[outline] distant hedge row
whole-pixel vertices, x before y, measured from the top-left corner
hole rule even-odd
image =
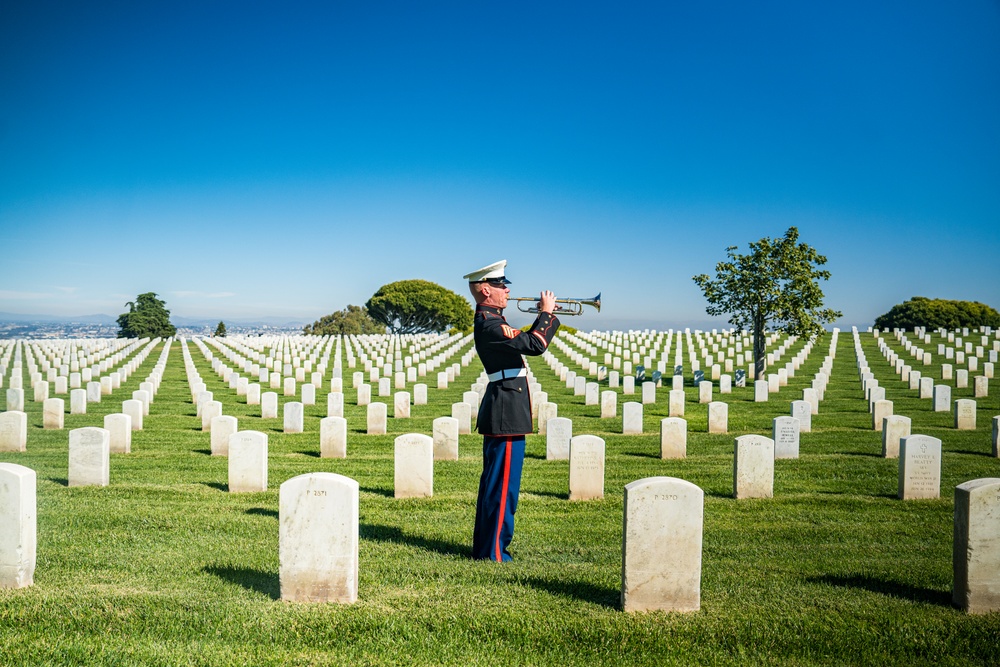
[[[956,329],[957,328],[987,326],[1000,328],[1000,313],[993,308],[979,302],[933,299],[918,296],[895,306],[886,313],[876,318],[874,324],[876,328],[897,328],[910,329],[917,327]]]

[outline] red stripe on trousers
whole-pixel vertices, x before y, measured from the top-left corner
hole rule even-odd
[[[510,462],[512,449],[512,439],[508,438],[506,444],[504,463],[503,481],[495,543],[495,561],[502,561],[502,553],[500,547],[500,537],[505,515],[505,509],[509,483]]]

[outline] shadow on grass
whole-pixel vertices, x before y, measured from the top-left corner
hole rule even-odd
[[[191,451],[193,452],[191,453],[208,455],[210,456],[212,453],[210,449],[196,449]]]
[[[59,477],[47,478],[52,482],[64,486],[68,487],[68,479]]]
[[[224,492],[228,492],[228,484],[226,484],[215,482],[207,482],[202,484],[206,486]]]
[[[315,458],[320,458],[321,454],[313,450],[301,450],[295,453]]]
[[[250,515],[264,516],[274,518],[276,519],[279,518],[279,511],[263,508],[251,508],[247,510],[246,509],[245,514]]]
[[[991,458],[995,458],[991,452],[978,451],[968,450],[956,450],[952,451],[946,451],[943,453],[960,454],[978,456]]]
[[[568,492],[558,492],[538,490],[522,489],[522,492],[528,494],[545,497],[549,497],[564,500],[568,500],[569,496]]]
[[[951,607],[952,598],[951,593],[934,589],[907,584],[885,579],[862,575],[825,575],[817,577],[811,577],[807,580],[813,583],[820,583],[845,588],[859,589],[881,594],[899,599]]]
[[[372,487],[365,487],[361,486],[363,487],[359,487],[359,491],[383,496],[383,497],[394,498],[394,492],[395,491]]]
[[[646,451],[624,451],[623,454],[629,456],[639,457],[653,459],[661,459],[659,452],[655,453]]]
[[[858,452],[837,452],[836,454],[848,456],[855,456],[875,458],[884,458],[880,453]]]
[[[526,459],[546,460],[546,455],[542,454],[532,453],[527,453],[526,451],[525,456]]]
[[[359,529],[360,538],[381,542],[405,544],[445,555],[455,555],[471,559],[471,546],[442,540],[425,538],[417,535],[407,535],[397,527],[384,525],[361,523]]]
[[[226,565],[205,566],[202,571],[238,585],[251,591],[263,594],[274,600],[278,600],[280,596],[280,584],[278,574],[262,570],[244,567],[237,567]]]
[[[522,580],[525,584],[556,596],[573,598],[580,601],[595,604],[610,609],[620,609],[621,590],[597,585],[588,582],[568,581],[557,579],[545,579],[537,577],[529,577]]]

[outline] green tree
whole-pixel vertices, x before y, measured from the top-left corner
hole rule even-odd
[[[808,336],[821,332],[823,323],[831,322],[842,315],[839,311],[822,308],[824,295],[817,281],[830,279],[829,271],[817,269],[828,260],[806,243],[797,243],[799,234],[796,227],[790,227],[782,238],[763,238],[750,244],[750,254],[737,254],[735,245],[726,249],[729,260],[717,263],[715,280],[704,274],[694,276],[693,280],[702,290],[709,305],[705,311],[712,316],[729,315],[729,322],[738,328],[752,330],[754,338],[755,379],[763,379],[765,371],[764,332],[769,324],[792,335]]]
[[[366,308],[354,305],[348,305],[345,309],[322,317],[310,325],[306,325],[303,330],[304,334],[321,335],[351,335],[378,334],[385,333],[385,326],[371,318]]]
[[[874,324],[876,328],[895,328],[912,329],[916,327],[955,329],[966,327],[976,327],[981,326],[1000,327],[1000,313],[990,306],[977,302],[937,299],[916,296],[900,304],[895,305],[886,313],[876,318]]]
[[[401,334],[445,331],[451,327],[464,331],[471,329],[474,315],[471,305],[467,300],[455,293],[432,282],[421,280],[405,280],[384,285],[367,301],[366,306],[371,317],[386,326],[390,333]]]
[[[226,326],[223,321],[219,321],[219,322],[214,333],[214,337],[225,337],[227,332]]]
[[[117,323],[120,329],[118,334],[119,338],[168,337],[176,334],[176,327],[170,323],[169,317],[170,313],[165,307],[165,302],[157,298],[154,292],[139,294],[135,301],[131,301],[124,304],[129,308],[129,312],[121,314],[117,319]]]

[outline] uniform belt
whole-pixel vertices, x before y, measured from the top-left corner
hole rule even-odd
[[[527,375],[527,369],[522,367],[523,368],[511,369],[507,369],[488,374],[488,378],[490,382],[495,382],[505,379],[517,377],[523,377]]]

